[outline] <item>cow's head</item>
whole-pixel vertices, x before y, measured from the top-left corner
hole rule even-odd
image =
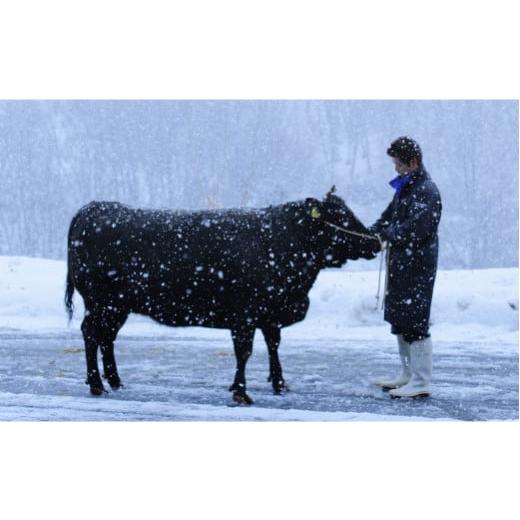
[[[317,238],[317,245],[320,252],[323,256],[323,267],[338,267],[342,265],[349,259],[356,259],[360,258],[372,259],[379,250],[379,244],[377,240],[360,237],[346,233],[334,226],[358,233],[369,235],[369,232],[341,198],[334,194],[335,188],[334,185],[321,202],[314,199],[307,199],[307,205],[311,218],[316,222],[315,231]]]

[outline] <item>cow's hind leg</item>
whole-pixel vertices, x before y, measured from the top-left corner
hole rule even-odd
[[[122,385],[117,369],[114,351],[114,344],[117,334],[128,317],[128,313],[112,313],[105,316],[104,323],[104,335],[100,346],[102,355],[104,375],[113,390],[119,389]]]
[[[100,319],[91,312],[87,310],[81,326],[84,339],[86,359],[87,369],[87,378],[85,383],[89,385],[91,394],[96,395],[101,395],[106,391],[101,380],[98,364],[97,356],[100,334],[100,325],[96,322]]]
[[[233,391],[233,400],[240,404],[253,404],[254,401],[251,398],[246,392],[245,367],[252,352],[255,328],[243,328],[241,329],[235,329],[231,331],[236,359],[237,366],[234,381],[228,390]]]
[[[118,375],[115,360],[113,343],[120,328],[126,319],[126,316],[116,312],[96,309],[92,310],[87,311],[81,327],[84,339],[87,367],[87,375],[86,384],[90,385],[90,390],[93,395],[101,395],[106,392],[101,379],[98,364],[98,348],[101,349],[105,374],[112,388],[117,388],[121,386],[121,382]]]
[[[267,327],[261,329],[265,339],[268,349],[270,371],[268,380],[272,383],[273,390],[275,394],[280,394],[284,390],[288,390],[282,374],[282,368],[278,354],[278,349],[281,339],[281,329],[277,327]]]

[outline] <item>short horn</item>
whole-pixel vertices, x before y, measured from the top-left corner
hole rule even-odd
[[[334,194],[336,190],[336,186],[334,184],[331,189],[327,194],[326,196],[327,198],[333,194]]]

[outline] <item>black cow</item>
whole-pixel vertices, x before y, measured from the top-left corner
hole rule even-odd
[[[376,240],[349,235],[328,223],[366,234],[366,229],[342,200],[331,191],[322,202],[313,198],[262,209],[236,209],[192,212],[136,209],[114,202],[92,202],[80,209],[71,222],[68,238],[68,269],[65,302],[71,319],[73,311],[72,298],[75,288],[82,295],[86,311],[82,326],[87,362],[87,380],[92,394],[99,395],[105,392],[98,367],[97,350],[101,349],[105,377],[114,390],[121,386],[114,355],[114,340],[131,312],[149,316],[161,323],[172,326],[199,326],[230,329],[238,367],[230,389],[236,402],[249,404],[253,402],[246,392],[245,366],[251,354],[255,329],[261,329],[267,344],[270,364],[270,380],[275,393],[280,393],[285,386],[277,350],[281,340],[281,329],[304,319],[309,305],[308,293],[322,268],[342,266],[348,259],[373,258],[378,248]]]

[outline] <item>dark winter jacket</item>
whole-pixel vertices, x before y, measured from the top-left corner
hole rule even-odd
[[[385,301],[384,319],[390,323],[394,334],[403,334],[406,341],[414,341],[428,336],[430,311],[438,257],[438,236],[437,231],[441,216],[442,205],[439,191],[427,172],[423,168],[413,173],[400,192],[395,194],[393,199],[376,223],[370,227],[370,232],[380,234],[382,238],[391,244],[388,271],[388,286]]]

